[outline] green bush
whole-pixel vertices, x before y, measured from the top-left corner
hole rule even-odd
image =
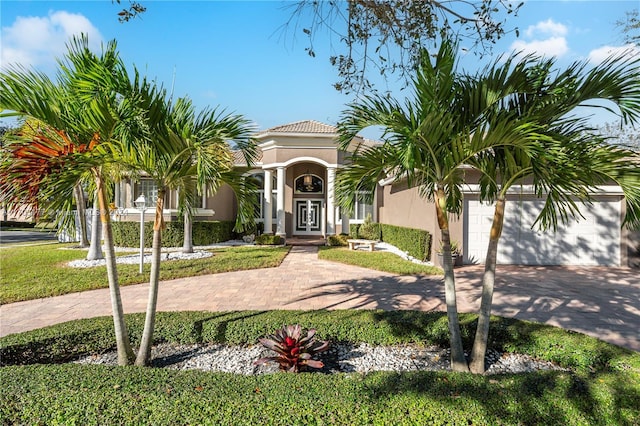
[[[381,241],[381,233],[380,224],[373,222],[365,222],[359,227],[358,232],[359,238],[376,241]]]
[[[431,247],[432,239],[428,231],[418,229],[395,226],[393,225],[381,224],[381,232],[383,241],[395,246],[417,259],[424,261],[430,260]]]
[[[255,242],[256,244],[261,245],[281,245],[282,243],[282,239],[279,235],[267,234],[261,234],[256,237]]]
[[[350,236],[346,234],[340,234],[338,235],[329,235],[327,238],[327,245],[330,246],[346,246],[348,245],[347,240]]]
[[[395,246],[401,250],[406,252],[413,257],[422,261],[426,261],[430,260],[432,238],[428,231],[423,230],[365,221],[363,224],[350,224],[350,237],[374,240],[380,240]]]
[[[193,223],[192,232],[193,244],[197,246],[202,245],[208,245],[228,241],[234,238],[233,230],[235,223],[231,221],[197,221]],[[115,245],[121,247],[139,247],[139,240],[140,226],[139,222],[112,222],[113,236]],[[166,222],[166,227],[163,231],[162,236],[162,247],[179,247],[183,245],[184,233],[184,226],[182,221]],[[145,230],[145,247],[152,247],[153,233],[153,222],[145,222],[144,226]]]

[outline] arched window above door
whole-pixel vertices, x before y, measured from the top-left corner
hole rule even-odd
[[[296,178],[295,183],[295,193],[313,193],[320,194],[324,193],[324,181],[319,177],[310,173],[306,173]]]

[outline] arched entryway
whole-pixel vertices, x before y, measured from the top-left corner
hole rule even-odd
[[[293,225],[292,235],[325,235],[326,221],[326,200],[325,181],[324,176],[312,173],[309,168],[305,173],[299,175],[294,179],[293,186],[294,190],[293,203]]]

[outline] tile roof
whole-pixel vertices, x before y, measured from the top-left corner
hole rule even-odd
[[[243,154],[242,151],[238,150],[234,150],[233,152],[232,150],[234,164],[237,166],[246,166],[246,162]],[[263,154],[261,150],[258,150],[258,158],[256,158],[255,163],[261,163]]]
[[[306,133],[329,134],[334,134],[338,132],[338,129],[334,126],[326,124],[313,120],[304,120],[270,128],[260,133]]]

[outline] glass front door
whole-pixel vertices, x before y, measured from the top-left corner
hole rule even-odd
[[[296,215],[295,222],[295,234],[304,235],[322,235],[322,230],[323,210],[322,208],[323,200],[311,199],[305,200],[295,199],[295,211]]]

